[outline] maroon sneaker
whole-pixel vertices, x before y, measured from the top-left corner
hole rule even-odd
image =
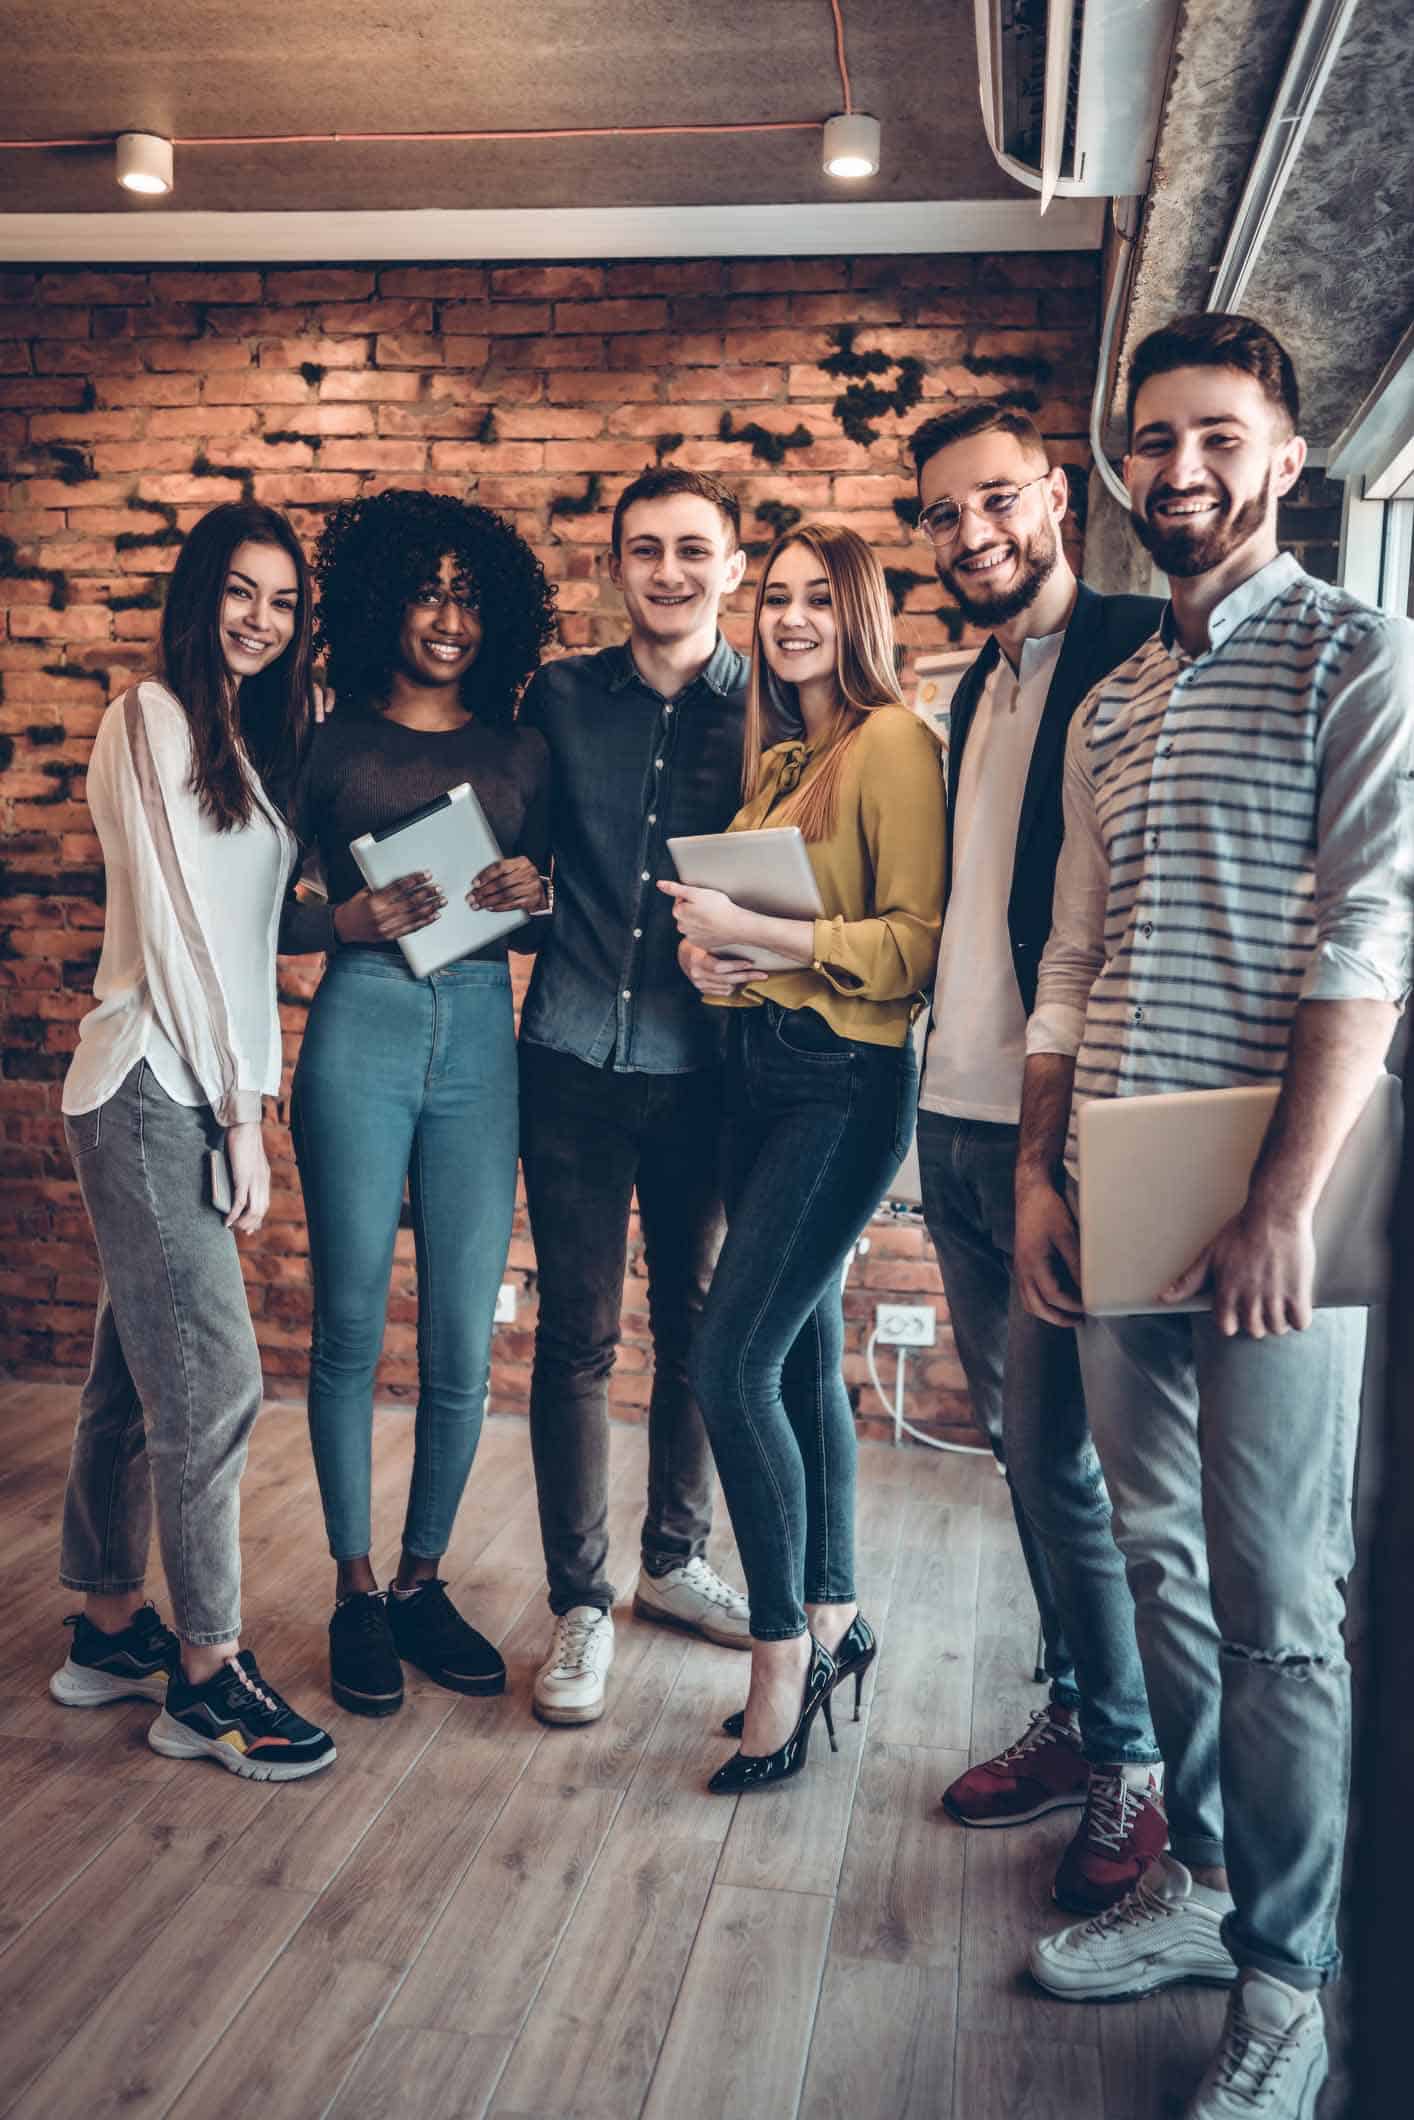
[[[1053,1703],[1033,1714],[1027,1733],[998,1756],[972,1767],[949,1786],[941,1800],[945,1809],[962,1824],[973,1827],[1005,1827],[1027,1823],[1055,1809],[1083,1805],[1091,1771],[1082,1754],[1076,1717],[1072,1711]]]
[[[1059,1865],[1053,1885],[1053,1899],[1063,1908],[1081,1914],[1097,1914],[1125,1897],[1168,1843],[1168,1830],[1161,1790],[1152,1772],[1145,1788],[1130,1787],[1120,1767],[1092,1767],[1083,1818]]]

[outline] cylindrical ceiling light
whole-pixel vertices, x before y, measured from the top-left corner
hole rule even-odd
[[[864,113],[853,111],[836,115],[827,120],[823,129],[823,166],[825,174],[838,179],[859,179],[875,175],[880,165],[881,126],[877,119]]]
[[[137,132],[125,132],[116,137],[116,174],[119,185],[134,193],[150,196],[164,195],[173,189],[173,149],[171,141],[160,136]]]

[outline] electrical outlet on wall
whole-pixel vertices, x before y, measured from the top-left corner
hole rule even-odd
[[[499,1288],[495,1308],[494,1319],[497,1324],[514,1322],[517,1311],[517,1293],[516,1284],[504,1281]]]
[[[879,1345],[903,1347],[930,1347],[935,1344],[936,1318],[932,1305],[879,1304],[876,1308],[876,1338]]]

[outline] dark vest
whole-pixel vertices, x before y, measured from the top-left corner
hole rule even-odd
[[[1015,973],[1026,1014],[1034,1008],[1040,958],[1050,931],[1055,873],[1063,836],[1062,777],[1066,740],[1071,719],[1086,695],[1155,631],[1164,606],[1161,600],[1128,595],[1102,596],[1081,582],[1039,723],[1020,812],[1007,918]],[[961,680],[953,697],[948,770],[948,838],[946,884],[951,889],[953,828],[959,778],[967,738],[982,690],[1002,651],[991,638]]]

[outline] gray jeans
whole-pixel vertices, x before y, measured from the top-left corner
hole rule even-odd
[[[192,1644],[218,1643],[240,1635],[239,1484],[262,1389],[260,1361],[234,1238],[207,1197],[205,1157],[224,1137],[209,1108],[178,1105],[166,1095],[145,1063],[139,1063],[102,1107],[65,1120],[66,1136],[97,1242],[103,1272],[90,1372],[82,1394],[64,1507],[60,1580],[75,1590],[111,1594],[137,1589],[145,1580],[154,1504],[175,1632]]]
[[[1326,1310],[1302,1333],[1264,1339],[1220,1336],[1209,1315],[1087,1319],[1078,1330],[1086,1399],[1113,1506],[1115,1534],[1126,1560],[1154,1724],[1166,1765],[1166,1799],[1174,1854],[1189,1865],[1227,1864],[1236,1909],[1224,1932],[1234,1959],[1300,1988],[1315,1988],[1339,1970],[1335,1926],[1349,1790],[1349,1671],[1342,1639],[1343,1585],[1353,1562],[1352,1493],[1365,1323],[1363,1311]]]
[[[1110,1503],[1088,1424],[1073,1331],[1044,1324],[1023,1309],[1012,1273],[1017,1128],[919,1111],[917,1136],[925,1217],[942,1273],[954,1334],[977,1415],[1006,1471],[1021,1546],[1040,1614],[1053,1701],[1078,1708],[1086,1757],[1093,1763],[1156,1763],[1159,1754],[1149,1716],[1124,1563],[1112,1535]]]

